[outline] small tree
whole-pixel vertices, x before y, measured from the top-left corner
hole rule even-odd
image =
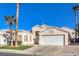
[[[6,22],[6,24],[10,24],[10,45],[13,46],[12,34],[12,26],[14,22],[15,24],[14,16],[7,16],[9,17],[5,16],[4,17],[4,18]]]
[[[7,39],[7,44],[10,45],[9,40],[10,42],[10,33],[5,33],[2,35],[6,38],[4,39]]]

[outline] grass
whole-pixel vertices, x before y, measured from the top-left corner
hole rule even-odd
[[[1,49],[7,49],[18,50],[23,50],[33,47],[31,46],[21,46],[15,47],[7,46],[3,46],[1,47],[0,48]]]

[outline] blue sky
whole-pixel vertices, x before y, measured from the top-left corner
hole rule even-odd
[[[45,24],[52,26],[56,26],[61,27],[66,26],[70,28],[74,29],[74,25],[75,27],[74,22],[74,13],[72,9],[72,7],[76,4],[62,3],[64,4],[60,3],[59,4],[57,3],[58,4],[54,3],[42,3],[44,4],[40,3],[28,3],[24,4],[20,4],[20,8],[19,19],[19,29],[30,30],[31,30],[31,28],[35,25],[40,24],[38,25]],[[4,16],[14,15],[15,17],[16,11],[16,4],[14,3],[8,3],[10,4],[6,3],[8,4],[1,3],[0,6],[0,29],[9,29],[9,24],[5,24]],[[13,29],[15,29],[15,24],[13,24]]]

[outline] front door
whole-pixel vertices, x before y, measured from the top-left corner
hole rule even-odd
[[[39,31],[36,31],[35,33],[36,39],[35,40],[35,44],[39,44]]]

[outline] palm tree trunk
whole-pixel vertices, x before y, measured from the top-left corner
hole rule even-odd
[[[18,22],[19,10],[19,3],[17,3],[16,6],[16,26],[15,37],[15,46],[19,45],[18,44]]]
[[[12,34],[12,22],[10,22],[10,37],[11,35],[10,40],[10,45],[13,46]]]

